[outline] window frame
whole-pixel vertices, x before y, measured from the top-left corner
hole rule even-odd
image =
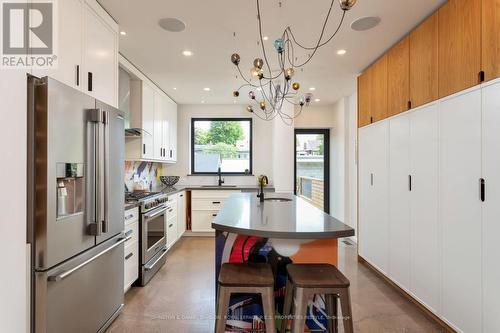
[[[244,171],[240,172],[221,172],[222,175],[245,176],[253,176],[253,118],[237,117],[228,118],[214,117],[203,117],[201,118],[191,118],[191,140],[190,151],[191,161],[190,165],[191,169],[191,175],[218,175],[218,172],[195,172],[195,151],[194,147],[195,139],[195,122],[200,121],[248,121],[250,126],[249,131],[250,138],[249,139],[249,172],[245,173]]]

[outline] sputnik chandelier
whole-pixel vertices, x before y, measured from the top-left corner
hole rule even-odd
[[[240,67],[240,55],[236,53],[232,54],[231,61],[238,69],[239,75],[246,82],[233,92],[233,97],[239,97],[241,89],[251,87],[248,95],[250,102],[246,110],[253,113],[263,120],[272,120],[278,116],[287,124],[291,125],[295,117],[299,116],[304,106],[309,106],[313,97],[312,93],[300,94],[300,83],[292,80],[297,69],[301,68],[311,61],[318,49],[328,44],[338,33],[343,23],[347,11],[354,6],[357,0],[339,0],[342,16],[336,29],[331,37],[325,38],[325,33],[334,4],[336,0],[332,0],[322,27],[321,33],[315,45],[310,47],[298,42],[295,37],[290,26],[287,26],[280,37],[274,41],[273,45],[275,50],[279,66],[278,71],[272,71],[268,58],[264,42],[260,2],[256,0],[258,28],[261,49],[263,58],[256,58],[250,71],[251,77],[247,80]],[[295,52],[295,48],[304,50],[309,53],[304,61],[298,62]],[[282,106],[286,102],[298,107],[294,107],[293,115],[282,111]]]

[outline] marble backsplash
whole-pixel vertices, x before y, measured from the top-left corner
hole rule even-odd
[[[139,190],[156,191],[164,186],[163,185],[160,180],[160,176],[162,175],[162,164],[153,162],[131,161],[125,161],[125,190],[129,191]]]

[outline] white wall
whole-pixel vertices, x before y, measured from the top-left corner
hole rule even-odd
[[[2,268],[0,276],[0,332],[27,332],[28,301],[27,282],[26,219],[26,185],[27,127],[26,118],[27,110],[26,103],[27,99],[26,92],[26,73],[21,70],[9,69],[0,71],[0,116],[4,123],[0,145],[1,160],[0,167],[0,173],[2,177],[2,190],[0,194],[0,251],[2,259]]]
[[[248,185],[256,185],[257,181],[256,177],[262,174],[267,175],[271,183],[274,184],[272,160],[273,152],[273,123],[261,120],[246,111],[246,105],[178,105],[178,128],[177,163],[172,165],[164,165],[163,172],[166,175],[177,175],[182,177],[178,184],[187,184],[191,185],[204,184],[208,184],[212,185],[217,183],[217,176],[190,176],[190,134],[191,118],[210,117],[216,117],[253,118],[253,174],[256,176],[224,176],[225,180],[225,184]]]
[[[273,169],[273,175],[276,192],[294,193],[294,128],[293,123],[289,125],[286,123],[278,116],[272,121],[273,125],[272,151]],[[294,112],[294,108],[293,104],[286,104],[282,106],[281,112],[291,116]]]
[[[345,166],[346,160],[345,156],[346,148],[346,135],[345,131],[346,111],[346,99],[342,98],[336,103],[332,105],[318,106],[310,106],[304,109],[299,117],[295,119],[295,128],[326,128],[330,129],[330,214],[341,221],[345,222],[345,201],[346,195],[345,191],[346,187]]]
[[[355,93],[348,97],[348,117],[347,124],[348,132],[347,137],[348,139],[346,156],[347,162],[347,178],[348,182],[347,193],[348,201],[346,215],[346,223],[356,230],[356,235],[353,239],[357,240],[357,215],[358,210],[357,203],[358,197],[357,174],[357,136],[358,124],[357,101],[357,94]]]

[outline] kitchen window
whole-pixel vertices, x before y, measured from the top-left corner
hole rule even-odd
[[[252,175],[252,118],[192,118],[191,127],[191,174],[217,174],[219,166],[222,174],[245,175]]]

